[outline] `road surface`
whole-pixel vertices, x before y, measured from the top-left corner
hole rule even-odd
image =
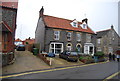
[[[102,63],[90,65],[81,67],[76,67],[78,66],[74,67],[76,66],[70,68],[66,68],[60,69],[59,67],[57,71],[57,69],[51,69],[47,71],[42,71],[34,73],[33,71],[33,73],[29,73],[24,75],[19,76],[18,74],[18,76],[8,77],[8,79],[104,79],[117,72],[120,71],[120,61],[119,63],[117,62],[108,62],[106,63]],[[115,79],[119,79],[118,75],[113,78]]]

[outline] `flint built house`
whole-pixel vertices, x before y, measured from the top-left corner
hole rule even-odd
[[[114,29],[113,25],[112,24],[111,29],[104,30],[102,31],[98,31],[97,34],[97,40],[96,47],[97,47],[96,51],[101,51],[105,53],[103,54],[115,53],[116,53],[116,52],[120,45],[120,37],[119,36]]]
[[[16,22],[17,8],[18,2],[3,2],[0,4],[0,8],[2,11],[0,14],[0,16],[2,16],[0,23],[0,33],[1,31],[0,35],[1,35],[0,41],[1,39],[0,44],[2,45],[0,45],[2,48],[0,49],[0,53],[2,53],[2,61],[3,65],[5,65],[9,63],[13,60],[14,56],[14,46],[15,34],[16,26]]]
[[[87,21],[87,19],[82,20],[82,22],[78,22],[76,19],[72,20],[65,19],[51,16],[45,15],[43,14],[44,10],[42,7],[41,10],[39,12],[39,17],[36,30],[35,33],[35,43],[39,43],[40,45],[40,52],[44,51],[47,52],[52,52],[56,54],[58,54],[64,51],[77,51],[83,53],[90,54],[94,54],[95,48],[95,44],[96,40],[95,39],[95,35],[94,37],[95,33],[89,28]]]

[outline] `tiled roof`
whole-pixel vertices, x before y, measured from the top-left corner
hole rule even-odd
[[[16,42],[22,42],[22,40],[20,40],[19,38],[14,41]]]
[[[28,42],[28,44],[34,44],[35,40],[36,39],[28,39],[30,38],[26,39],[25,38],[24,43]]]
[[[111,30],[112,29],[107,29],[105,30],[98,31],[95,33],[102,32],[103,32]]]
[[[44,19],[45,23],[48,27],[57,28],[71,30],[78,31],[90,33],[94,34],[94,33],[88,26],[87,29],[81,29],[83,28],[79,25],[83,23],[82,22],[78,22],[78,28],[71,26],[71,24],[70,23],[74,20],[70,20],[56,17],[45,15],[44,14]]]
[[[104,30],[96,32],[97,34],[97,36],[98,38],[103,36],[107,34],[111,29],[106,29],[108,30]]]
[[[6,0],[6,2],[2,0],[0,0],[0,6],[6,7],[9,8],[17,9],[18,7],[18,2],[19,1],[15,0],[17,2],[7,2]]]

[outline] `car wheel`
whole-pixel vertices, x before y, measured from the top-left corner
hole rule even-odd
[[[76,63],[78,60],[75,60]]]
[[[67,61],[70,61],[69,58],[66,58]]]
[[[59,54],[59,58],[63,58],[60,56]]]

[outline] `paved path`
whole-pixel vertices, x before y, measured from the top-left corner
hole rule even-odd
[[[2,68],[2,73],[3,75],[6,74],[18,73],[21,72],[35,70],[44,69],[51,68],[40,59],[32,54],[31,52],[27,51],[16,51],[15,53],[16,57],[15,55],[16,59],[15,62],[11,65],[6,66]]]
[[[11,78],[8,79],[104,79],[111,75],[112,74],[116,72],[120,71],[120,67],[119,69],[120,63],[118,65],[118,62],[106,62],[108,63],[103,63],[92,65],[94,64],[92,64],[88,66],[84,66],[84,64],[81,68],[81,66],[77,67],[79,66],[74,67],[57,69],[52,69],[47,71],[43,71],[31,73],[29,75],[29,73],[26,75],[19,76],[15,77],[15,76]],[[118,78],[119,77],[115,78],[118,79]]]

